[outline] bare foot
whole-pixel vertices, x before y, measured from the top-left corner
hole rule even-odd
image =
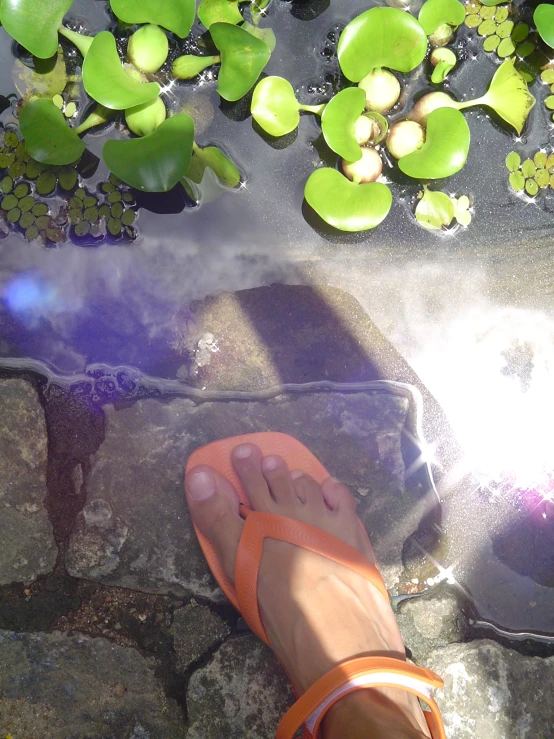
[[[272,648],[287,671],[299,695],[338,663],[352,657],[375,655],[405,658],[404,646],[389,603],[368,581],[343,566],[314,553],[284,542],[266,540],[258,577],[258,600],[261,618]],[[322,529],[356,548],[375,564],[374,554],[356,516],[356,503],[346,486],[329,477],[321,486],[300,471],[289,471],[283,459],[277,456],[264,456],[256,445],[244,444],[233,450],[233,463],[254,510],[272,513],[300,520]],[[188,503],[195,523],[215,547],[229,579],[233,582],[236,555],[244,521],[239,515],[239,499],[232,485],[211,467],[203,465],[194,468],[186,475],[185,486]],[[430,736],[418,700],[408,692],[398,689],[379,688],[362,692],[375,694],[401,712],[402,721],[416,732],[397,736]],[[348,697],[338,702],[339,707]]]

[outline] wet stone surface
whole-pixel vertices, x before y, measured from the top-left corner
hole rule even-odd
[[[0,585],[16,582],[30,583],[41,574],[51,571],[56,563],[57,549],[45,505],[46,494],[47,440],[44,413],[35,390],[30,384],[22,380],[0,380],[0,416],[2,427],[0,438],[0,538],[2,544],[2,555],[0,559]]]
[[[345,482],[358,495],[360,520],[366,525],[385,576],[389,568],[398,571],[403,542],[418,526],[426,511],[403,486],[404,468],[401,451],[401,433],[406,420],[408,401],[391,393],[368,392],[345,395],[334,393],[279,397],[267,402],[194,403],[181,397],[164,403],[154,400],[139,401],[129,408],[117,410],[112,406],[106,409],[106,439],[92,460],[90,476],[85,480],[87,499],[69,543],[66,565],[70,574],[103,583],[153,592],[201,596],[217,602],[221,598],[200,551],[185,502],[183,490],[183,467],[190,453],[197,447],[221,437],[270,429],[287,432],[297,437],[328,465],[329,472]]]
[[[0,736],[11,735],[13,739],[44,739],[51,736],[61,739],[184,739],[186,734],[180,709],[176,703],[166,698],[154,674],[153,666],[134,649],[120,647],[102,638],[93,639],[82,635],[70,636],[55,632],[48,634],[22,634],[3,630],[0,634],[0,652],[2,656],[2,669],[0,673]]]

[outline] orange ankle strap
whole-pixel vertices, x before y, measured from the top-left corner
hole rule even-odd
[[[405,689],[424,701],[430,707],[430,712],[424,713],[433,739],[447,739],[438,706],[431,697],[432,689],[442,687],[443,683],[442,679],[431,671],[394,658],[380,657],[362,657],[345,661],[334,668],[310,687],[287,712],[281,721],[277,730],[276,739],[292,739],[299,728],[304,724],[309,736],[317,738],[319,728],[326,713],[339,699],[356,690],[374,687],[393,687]]]

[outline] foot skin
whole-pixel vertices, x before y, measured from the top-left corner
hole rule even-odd
[[[284,542],[266,540],[258,577],[258,599],[261,618],[272,648],[287,671],[299,695],[339,662],[357,656],[391,656],[405,659],[405,650],[391,607],[373,585],[343,566],[314,553]],[[356,515],[356,502],[346,486],[330,477],[321,486],[301,471],[289,471],[285,461],[276,455],[263,457],[259,447],[244,443],[233,451],[233,464],[254,510],[272,513],[300,520],[322,529],[356,548],[375,564],[375,557]],[[201,465],[190,470],[185,479],[186,496],[194,522],[215,548],[228,578],[233,581],[236,556],[244,522],[239,513],[239,499],[233,486],[210,466]],[[374,694],[398,711],[401,719],[412,730],[403,735],[430,736],[417,698],[403,690],[384,688],[361,692]],[[349,700],[349,696],[338,702],[337,707]]]

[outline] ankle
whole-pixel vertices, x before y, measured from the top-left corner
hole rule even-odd
[[[419,702],[415,696],[403,690],[391,688],[368,688],[351,693],[340,699],[327,713],[322,724],[322,739],[342,739],[347,736],[351,739],[428,739],[430,735]]]

